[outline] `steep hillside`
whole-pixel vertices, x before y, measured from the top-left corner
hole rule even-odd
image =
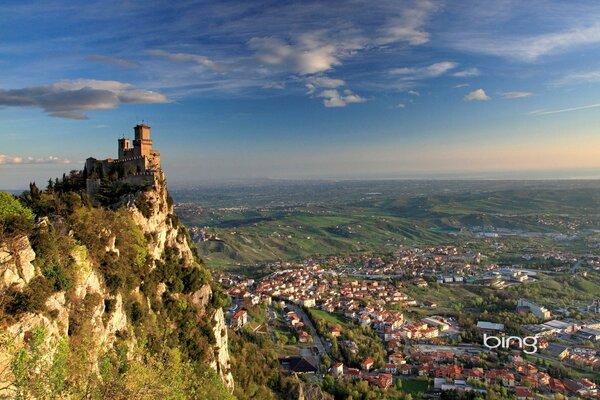
[[[98,196],[93,202],[84,194],[82,174],[74,173],[60,181],[50,182],[46,190],[41,191],[34,185],[17,200],[4,192],[0,198],[0,398],[228,398],[234,384],[230,368],[226,328],[222,308],[228,299],[214,284],[190,247],[188,233],[173,211],[172,201],[167,191],[164,175],[160,171],[153,186],[142,188],[110,184],[109,196]]]

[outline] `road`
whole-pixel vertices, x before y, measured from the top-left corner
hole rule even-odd
[[[286,303],[287,307],[291,310],[295,312],[302,320],[305,326],[308,327],[311,334],[313,338],[313,343],[317,349],[319,356],[326,355],[331,358],[324,345],[316,330],[308,316],[301,308],[292,303]]]
[[[569,273],[575,273],[582,263],[583,261],[583,259],[579,260],[570,268]]]

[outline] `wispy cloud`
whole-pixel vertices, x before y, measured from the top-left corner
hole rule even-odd
[[[380,31],[380,35],[375,41],[375,43],[381,45],[399,42],[405,42],[414,46],[421,45],[429,42],[430,38],[430,34],[423,28],[425,24],[434,12],[438,10],[439,6],[432,1],[426,0],[421,0],[416,3],[414,8],[407,7],[398,17],[392,18],[388,21]]]
[[[133,68],[141,66],[141,63],[135,61],[122,58],[114,57],[103,55],[92,55],[87,57],[87,60],[93,62],[113,65],[125,68]]]
[[[561,86],[571,84],[591,83],[600,82],[600,70],[595,70],[591,71],[570,73],[552,83],[556,86]]]
[[[147,53],[154,56],[161,57],[177,62],[191,62],[205,67],[215,72],[224,72],[228,69],[225,66],[211,59],[207,56],[189,53],[174,53],[158,49],[147,50]]]
[[[70,160],[53,156],[41,157],[37,157],[39,158],[29,156],[25,157],[19,156],[12,156],[0,154],[0,165],[10,165],[33,164],[69,164],[72,162]]]
[[[582,106],[567,108],[555,110],[536,110],[529,113],[529,115],[547,115],[560,113],[576,111],[596,108],[600,108],[600,103],[595,103],[597,104],[593,104]]]
[[[486,101],[492,99],[486,94],[485,90],[480,88],[473,91],[464,96],[464,100],[471,101]]]
[[[470,77],[479,76],[480,72],[478,68],[469,68],[464,70],[453,73],[452,76],[457,77]]]
[[[415,90],[409,90],[407,93],[414,96],[418,96],[416,97],[420,96],[420,92],[419,92]]]
[[[513,99],[524,98],[532,96],[533,94],[532,92],[520,91],[513,91],[511,92],[505,92],[501,94],[502,98],[509,99]]]
[[[332,89],[322,91],[318,96],[319,97],[324,98],[323,103],[326,107],[344,107],[348,104],[355,103],[361,103],[366,101],[366,99],[354,93],[348,89],[344,90],[342,94],[338,90]]]
[[[403,80],[411,81],[414,80],[419,80],[438,77],[457,67],[458,63],[447,61],[442,62],[438,62],[425,67],[405,67],[390,69],[390,74],[398,76]]]
[[[81,111],[88,110],[114,109],[123,103],[168,103],[168,99],[160,93],[146,90],[136,89],[133,85],[116,81],[85,80],[60,81],[46,86],[35,86],[18,89],[0,90],[0,106],[27,107],[39,107],[52,116],[73,119],[88,119]]]
[[[487,54],[510,58],[528,62],[533,62],[544,56],[568,51],[580,46],[600,43],[600,22],[587,26],[574,27],[563,31],[528,36],[502,35],[486,36],[480,32],[460,33],[450,38],[450,45],[459,49],[482,54]]]

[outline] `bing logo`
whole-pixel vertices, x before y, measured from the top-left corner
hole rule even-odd
[[[514,345],[525,353],[530,354],[536,353],[538,350],[538,340],[537,336],[532,336],[522,337],[512,336],[504,337],[506,336],[499,337],[491,335],[484,334],[483,339],[483,345],[489,349],[494,349],[498,348],[507,349]]]

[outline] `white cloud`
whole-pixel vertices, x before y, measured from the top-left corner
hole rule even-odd
[[[162,50],[156,49],[148,50],[147,51],[148,54],[168,59],[172,61],[179,62],[191,62],[205,67],[215,72],[226,72],[226,67],[217,62],[214,61],[208,57],[201,55],[194,54],[188,53],[173,53]]]
[[[346,85],[344,81],[340,79],[328,78],[329,77],[319,76],[321,77],[316,77],[311,79],[311,82],[313,82],[319,86],[327,88],[335,88]]]
[[[414,46],[422,45],[430,41],[430,34],[422,28],[432,14],[438,9],[433,1],[425,0],[416,1],[414,8],[406,7],[397,18],[391,18],[380,31],[380,37],[375,40],[376,45],[384,45],[399,42],[404,42]]]
[[[554,82],[554,85],[560,86],[570,84],[591,83],[600,82],[600,71],[588,71],[584,72],[571,73],[558,80]]]
[[[464,100],[471,101],[486,101],[492,99],[485,93],[484,89],[480,88],[471,92],[464,96]]]
[[[32,164],[68,164],[72,161],[69,160],[53,156],[41,157],[36,158],[32,157],[11,156],[0,154],[0,165],[9,165]]]
[[[452,87],[454,88],[461,88],[471,86],[467,83],[462,83],[464,84],[459,84]]]
[[[327,89],[319,93],[318,97],[324,98],[323,103],[326,107],[343,107],[348,104],[355,103],[361,103],[366,101],[366,99],[354,93],[348,89],[344,90],[342,94],[336,89]]]
[[[268,82],[263,85],[262,88],[269,89],[276,89],[280,90],[285,89],[286,85],[284,82]]]
[[[518,91],[514,91],[512,92],[508,92],[502,93],[502,97],[506,99],[511,99],[524,98],[532,96],[533,94],[532,92]]]
[[[460,49],[478,53],[495,55],[528,62],[532,62],[543,56],[568,51],[579,46],[600,43],[600,22],[592,25],[583,27],[576,27],[560,32],[548,33],[530,36],[523,36],[483,37],[481,33],[460,34],[449,38],[449,44]]]
[[[339,54],[350,49],[342,44],[327,40],[317,33],[307,33],[299,36],[296,41],[292,44],[278,38],[272,37],[257,37],[250,39],[249,46],[255,53],[258,60],[268,65],[275,66],[290,70],[301,75],[308,75],[327,71],[340,64]]]
[[[548,115],[567,112],[583,110],[596,108],[600,108],[600,104],[598,102],[597,104],[593,104],[582,106],[568,108],[555,110],[536,110],[529,113],[531,115]]]
[[[146,90],[136,89],[130,84],[114,81],[87,80],[81,79],[79,80],[65,80],[56,82],[50,85],[27,87],[19,89],[0,90],[0,106],[33,107],[39,107],[51,116],[72,119],[88,119],[81,111],[86,110],[114,109],[123,103],[166,103],[170,100],[160,93]]]
[[[480,75],[480,72],[478,68],[469,68],[464,70],[453,73],[452,76],[457,77],[472,77]]]
[[[409,90],[408,93],[414,96],[420,96],[420,92],[419,92],[415,90]]]
[[[328,88],[326,89],[342,87],[346,85],[345,81],[338,79],[331,78],[324,76],[312,76],[305,79],[306,81],[305,87],[307,88],[307,94],[312,94],[319,88]]]
[[[428,66],[419,68],[413,67],[408,67],[396,68],[389,71],[392,75],[400,76],[402,80],[419,80],[438,77],[457,67],[458,64],[450,61],[445,61],[432,64]]]
[[[396,105],[396,108],[404,108],[407,106],[403,103],[400,103]]]

